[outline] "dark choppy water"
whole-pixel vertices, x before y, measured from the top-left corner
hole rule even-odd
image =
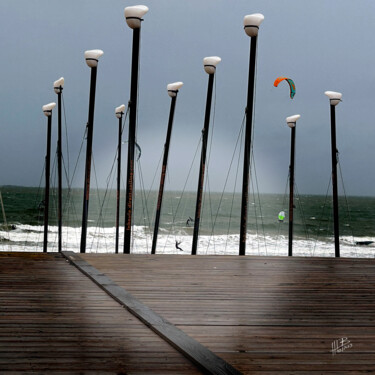
[[[0,232],[0,250],[41,250],[43,238],[43,189],[5,186],[1,188],[8,225],[15,225],[15,230],[5,231],[3,226]],[[288,198],[281,195],[261,195],[251,199],[249,206],[248,239],[247,254],[287,255],[288,219]],[[241,199],[240,195],[212,193],[206,194],[202,214],[199,247],[199,254],[237,254],[238,244]],[[294,250],[296,255],[321,256],[332,256],[334,252],[333,245],[333,231],[331,197],[305,195],[295,200]],[[375,245],[355,246],[356,241],[375,241],[375,197],[343,197],[339,199],[340,209],[340,233],[342,256],[373,257],[375,253]],[[175,247],[175,240],[180,241],[185,254],[190,252],[193,228],[193,224],[187,225],[189,217],[194,218],[196,193],[165,192],[158,243],[158,252],[179,252]],[[89,213],[88,250],[112,252],[114,248],[116,197],[115,191],[91,191]],[[153,192],[145,194],[138,191],[135,198],[133,252],[150,252],[157,193]],[[83,192],[80,188],[70,191],[64,190],[63,239],[64,249],[77,251],[79,247]],[[56,217],[56,194],[51,193],[49,248],[56,251],[57,222]],[[283,210],[286,214],[285,223],[278,223],[278,213]],[[122,194],[121,211],[121,219],[124,220],[124,194]],[[0,223],[4,222],[1,216]]]

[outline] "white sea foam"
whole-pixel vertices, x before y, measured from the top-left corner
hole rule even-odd
[[[4,240],[0,241],[0,251],[41,251],[43,244],[43,226],[18,225],[16,229],[8,232],[0,231],[0,237]],[[284,236],[262,236],[249,233],[247,239],[246,255],[269,255],[284,256],[288,255],[288,238]],[[207,255],[238,255],[239,234],[233,234],[229,235],[200,235],[198,243],[198,254]],[[157,254],[190,254],[192,243],[192,235],[181,229],[177,234],[171,234],[161,229],[158,238]],[[87,236],[87,252],[114,253],[115,243],[115,228],[88,227]],[[333,238],[328,240],[311,240],[296,238],[293,243],[293,255],[298,256],[330,257],[334,255],[334,247]],[[364,238],[340,237],[340,243],[341,257],[375,257],[375,244],[364,246],[356,246],[354,241],[375,241],[375,238]],[[152,234],[150,230],[143,226],[134,226],[132,240],[132,253],[144,254],[151,252]],[[63,250],[79,252],[81,233],[81,228],[63,227]],[[50,226],[48,236],[48,251],[57,251],[58,226]],[[123,243],[124,229],[120,227],[120,244]],[[176,241],[183,250],[176,249]],[[122,244],[118,251],[122,252]]]

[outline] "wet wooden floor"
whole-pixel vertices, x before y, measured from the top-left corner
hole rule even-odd
[[[76,256],[83,259],[154,311],[244,374],[350,374],[375,373],[375,259],[353,259],[210,256],[85,254]],[[195,365],[142,323],[59,254],[0,253],[0,373],[13,373],[64,374],[71,373],[188,374],[201,373]],[[346,348],[333,355],[332,344],[340,345],[345,337]]]
[[[200,374],[201,372],[188,360],[121,306],[78,270],[67,262],[60,254],[0,253],[0,374],[157,374]]]
[[[242,372],[248,374],[344,374],[375,373],[375,259],[356,259],[218,256],[142,255],[106,255],[86,254],[83,258],[148,306]],[[342,352],[332,353],[332,344],[338,342],[339,347],[345,337],[346,347]]]

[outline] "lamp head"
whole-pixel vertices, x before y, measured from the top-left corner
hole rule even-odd
[[[246,15],[244,18],[244,29],[246,34],[251,37],[257,36],[258,34],[260,24],[263,22],[264,18],[263,14],[257,13],[256,14]]]
[[[221,60],[221,58],[216,56],[211,56],[213,57],[206,57],[203,59],[204,69],[208,74],[214,74],[216,70],[216,66]]]
[[[55,93],[58,94],[62,92],[64,84],[64,78],[62,77],[58,79],[59,80],[54,81],[53,85]]]
[[[96,49],[94,50],[89,50],[85,51],[84,55],[86,62],[86,63],[90,68],[97,67],[99,58],[103,55],[104,52],[102,50]]]
[[[290,116],[286,118],[287,125],[291,128],[295,127],[296,125],[297,120],[301,117],[298,113],[297,115]]]
[[[325,95],[329,97],[330,101],[330,104],[336,106],[340,102],[342,97],[342,93],[331,91],[327,91],[326,90]]]
[[[53,102],[48,104],[47,104],[42,107],[43,113],[48,117],[52,115],[52,110],[56,105],[57,104]]]
[[[176,97],[179,90],[183,85],[183,82],[175,82],[167,85],[167,91],[169,96],[172,97]]]
[[[136,6],[130,6],[125,8],[124,11],[125,18],[128,26],[132,29],[136,29],[141,27],[141,25],[142,17],[147,13],[149,9],[147,6],[142,5],[138,5]]]
[[[121,118],[125,111],[125,105],[123,104],[115,108],[115,114],[117,118]]]

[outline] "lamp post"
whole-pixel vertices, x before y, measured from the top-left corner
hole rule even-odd
[[[209,75],[208,82],[205,116],[204,122],[204,126],[202,132],[202,145],[200,165],[197,194],[196,206],[194,224],[194,228],[192,246],[192,250],[191,254],[196,256],[198,242],[200,219],[201,213],[202,199],[206,161],[207,145],[209,128],[211,107],[212,99],[212,95],[214,79],[217,64],[221,61],[221,57],[213,56],[211,57],[207,57],[203,59],[204,68],[205,72]]]
[[[58,97],[58,131],[57,152],[58,174],[58,208],[57,212],[58,220],[58,251],[61,252],[62,250],[62,111],[61,100],[62,92],[64,84],[64,79],[65,78],[61,77],[53,83],[54,90]]]
[[[125,218],[124,239],[124,253],[130,253],[133,203],[134,189],[134,165],[135,143],[136,131],[137,109],[138,83],[139,53],[140,33],[142,17],[148,12],[148,7],[142,5],[125,7],[124,13],[127,24],[133,31],[132,61],[131,74],[131,83],[129,107],[129,125],[128,148],[127,173],[126,186]]]
[[[339,231],[339,224],[338,201],[338,195],[337,172],[337,161],[336,132],[335,107],[341,101],[342,95],[341,93],[330,91],[326,91],[324,95],[327,95],[330,100],[330,106],[331,128],[331,149],[332,171],[333,204],[334,228],[335,253],[335,257],[340,257]]]
[[[115,253],[118,254],[119,240],[119,225],[120,203],[120,194],[121,172],[121,156],[122,134],[122,119],[125,109],[125,105],[123,104],[115,108],[115,115],[118,119],[118,140],[117,175],[117,193],[116,198],[117,196],[116,217],[116,230],[115,249]]]
[[[246,255],[246,250],[247,222],[248,208],[249,184],[250,161],[251,151],[251,144],[252,132],[254,92],[255,70],[256,61],[257,39],[260,24],[261,24],[265,17],[261,14],[252,14],[244,17],[244,28],[245,32],[250,38],[250,58],[249,65],[248,88],[247,96],[246,119],[245,144],[244,149],[243,181],[242,188],[241,213],[239,255]]]
[[[296,126],[296,122],[300,117],[300,115],[294,115],[286,118],[287,125],[291,128],[291,141],[290,164],[289,187],[289,237],[288,252],[288,256],[293,256],[293,221],[294,199],[294,180],[295,158],[295,146]]]
[[[48,104],[47,104],[42,107],[43,112],[48,119],[47,128],[47,147],[45,165],[45,196],[44,203],[45,201],[44,208],[44,233],[43,248],[43,252],[47,252],[48,236],[48,228],[49,206],[49,202],[50,180],[50,166],[51,144],[51,138],[52,116],[52,110],[57,104],[53,102]]]
[[[83,207],[82,216],[82,225],[80,249],[80,253],[86,253],[87,224],[88,214],[90,187],[91,164],[92,158],[92,146],[93,136],[94,114],[95,103],[96,81],[98,60],[103,54],[103,50],[89,50],[84,53],[86,63],[91,69],[90,88],[89,107],[87,127],[87,136],[86,159],[85,166],[84,189]]]
[[[183,86],[183,82],[176,82],[167,85],[167,90],[168,94],[171,98],[171,103],[169,117],[167,133],[166,140],[164,147],[164,152],[162,166],[160,182],[158,198],[155,219],[153,239],[152,246],[152,254],[156,254],[156,249],[158,233],[160,217],[163,197],[165,180],[168,160],[170,142],[172,130],[175,108],[177,96],[179,89]]]

